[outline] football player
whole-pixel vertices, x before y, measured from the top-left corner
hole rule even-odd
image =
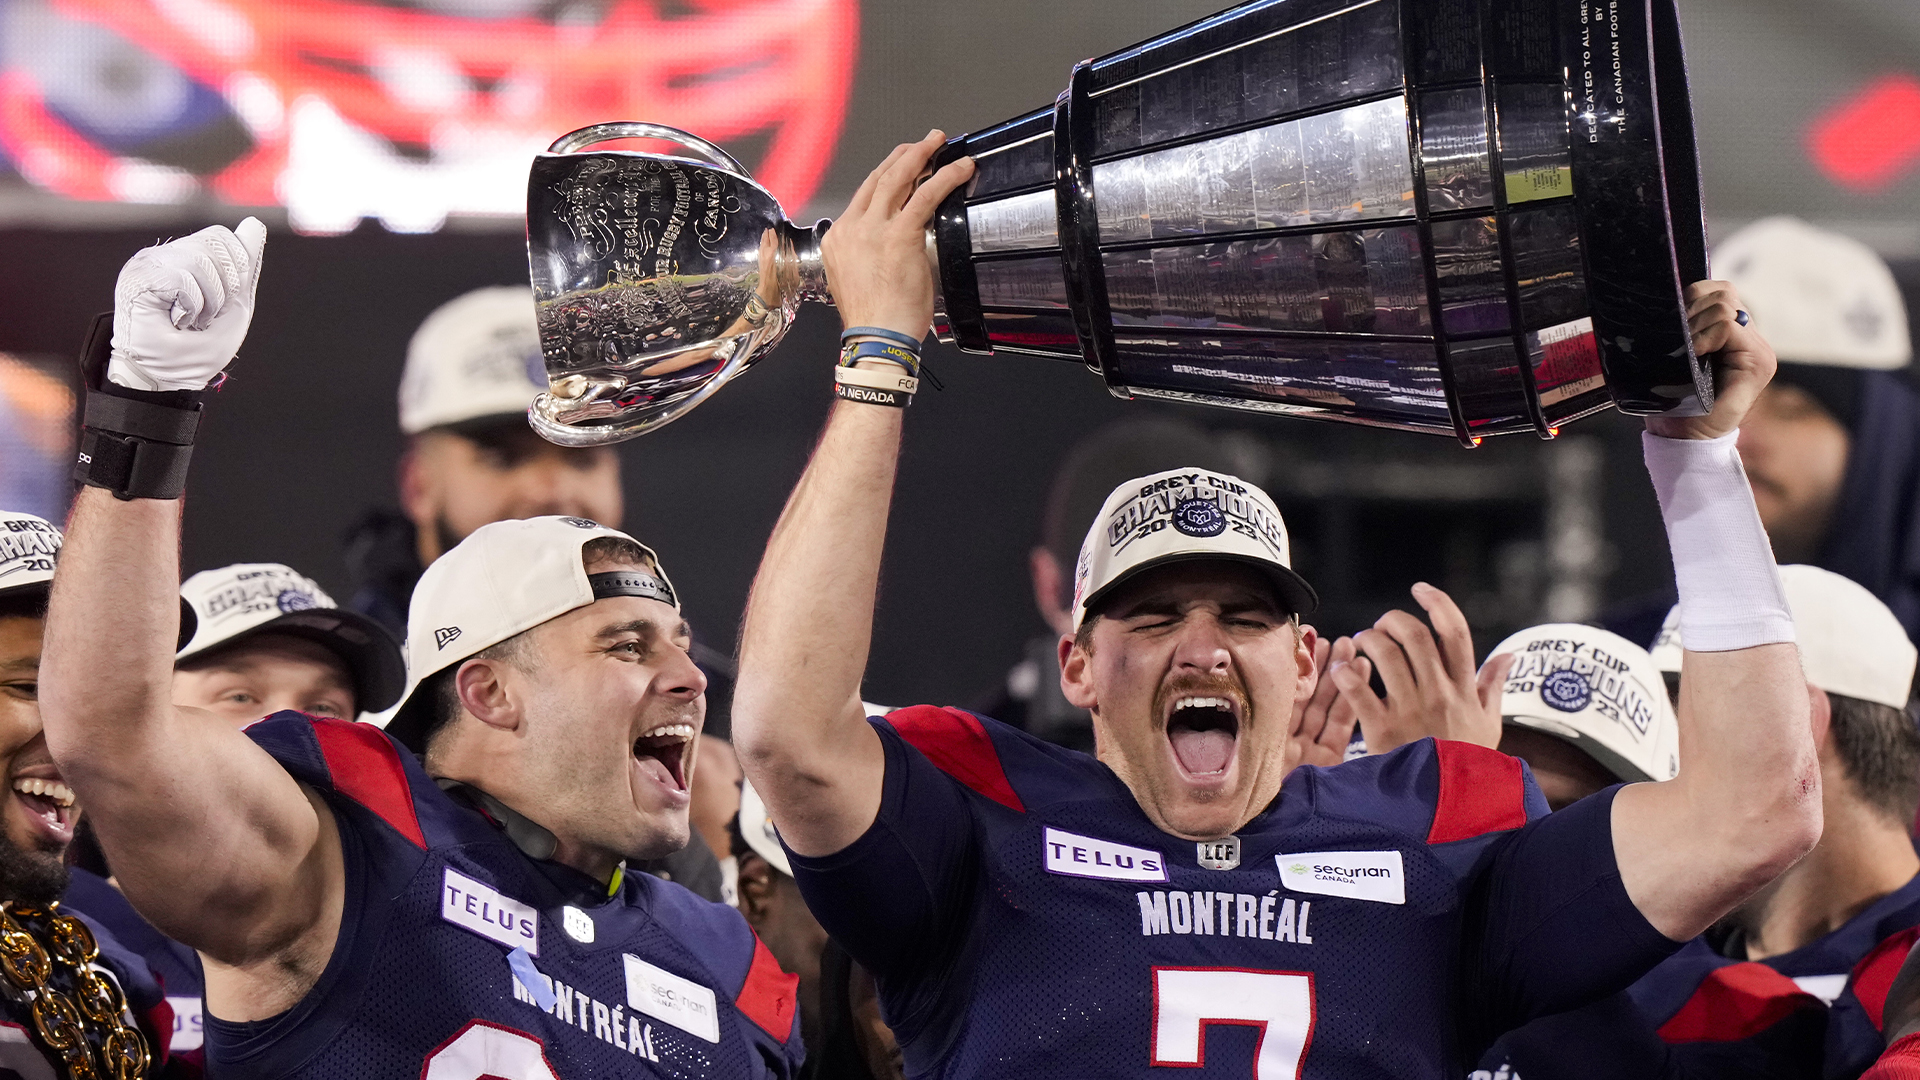
[[[0,1077],[199,1075],[196,1069],[168,1055],[176,1021],[147,962],[126,949],[81,897],[72,895],[65,859],[82,810],[48,750],[39,711],[38,678],[42,658],[43,614],[63,536],[53,525],[33,515],[0,510],[0,774],[6,777],[9,798],[0,814],[0,906],[8,939],[17,929],[32,938],[42,957],[38,965],[27,958],[32,951],[9,939],[5,972],[0,975]],[[60,947],[55,942],[75,914],[97,943],[94,958]],[[83,981],[102,971],[104,1001],[120,1003],[105,1011],[76,1008],[81,1001],[98,1002]],[[49,1023],[35,1022],[42,1011]]]
[[[42,683],[51,755],[88,803],[100,842],[128,899],[161,931],[199,951],[205,968],[206,1058],[213,1073],[316,1078],[409,1075],[520,1080],[613,1076],[789,1077],[800,1062],[793,985],[735,911],[643,874],[624,874],[624,860],[654,858],[687,844],[688,746],[702,725],[705,681],[687,654],[688,630],[659,560],[630,537],[582,518],[545,517],[483,525],[428,567],[411,599],[408,684],[389,734],[374,725],[284,711],[239,731],[229,720],[170,700],[178,602],[174,586],[186,459],[209,386],[236,353],[249,323],[266,230],[250,218],[235,232],[217,226],[135,255],[119,277],[110,351],[97,337],[85,363],[89,399],[72,532],[50,606]]]
[[[1251,484],[1196,468],[1146,476],[1115,489],[1085,540],[1076,571],[1073,631],[1059,640],[1063,692],[1094,716],[1098,758],[1066,751],[969,712],[920,706],[869,721],[858,698],[910,380],[858,338],[918,340],[930,323],[934,300],[923,236],[936,207],[972,173],[964,159],[915,184],[941,140],[938,132],[897,151],[867,178],[822,246],[836,302],[856,341],[824,434],[769,543],[746,614],[734,730],[744,773],[767,801],[804,894],[824,925],[875,976],[913,1076],[1150,1076],[1158,1065],[1240,1077],[1437,1076],[1463,1072],[1501,1030],[1621,989],[1809,850],[1820,832],[1819,777],[1786,602],[1732,444],[1737,423],[1773,370],[1773,356],[1717,282],[1687,290],[1695,347],[1719,355],[1720,395],[1706,416],[1648,418],[1646,459],[1665,513],[1689,633],[1688,764],[1674,782],[1617,788],[1552,815],[1519,760],[1471,744],[1426,740],[1333,768],[1288,768],[1293,703],[1315,688],[1314,592],[1289,566],[1285,529],[1271,500]]]

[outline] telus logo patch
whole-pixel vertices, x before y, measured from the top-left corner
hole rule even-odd
[[[1167,881],[1167,873],[1161,852],[1071,833],[1049,827],[1044,830],[1045,868],[1050,873],[1081,877],[1131,881]]]
[[[1405,878],[1401,853],[1396,850],[1381,851],[1340,851],[1281,854],[1276,856],[1282,884],[1288,890],[1400,905],[1405,903]]]

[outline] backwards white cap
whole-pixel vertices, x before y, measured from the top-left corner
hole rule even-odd
[[[318,584],[283,564],[247,562],[195,574],[182,584],[181,595],[193,609],[198,624],[191,638],[177,652],[176,663],[188,661],[253,633],[284,633],[317,642],[339,656],[352,677],[358,709],[375,713],[396,703],[406,678],[399,644],[383,626],[356,612],[340,608]]]
[[[532,292],[529,288],[500,286],[470,291],[440,306],[423,321],[411,339],[399,391],[400,430],[412,436],[428,429],[486,417],[524,415],[536,395],[547,389]]]
[[[1913,356],[1907,316],[1900,290],[1887,264],[1864,243],[1788,216],[1765,218],[1733,233],[1713,249],[1712,273],[1735,285],[1756,326],[1784,361],[1849,368],[1887,370],[1905,367]]]
[[[1919,653],[1895,615],[1866,588],[1839,574],[1809,565],[1787,565],[1779,568],[1796,631],[1799,652],[1806,682],[1827,692],[1902,709],[1909,703]],[[1651,653],[1661,672],[1679,673],[1683,651],[1676,606],[1669,614]]]
[[[743,839],[752,851],[776,869],[789,877],[793,876],[791,864],[764,802],[750,782],[742,779],[738,826]]]
[[[1092,609],[1118,585],[1146,569],[1171,562],[1206,559],[1237,561],[1252,565],[1273,579],[1282,601],[1296,614],[1310,614],[1318,605],[1313,588],[1290,567],[1289,537],[1277,506],[1262,489],[1232,476],[1191,467],[1152,474],[1120,484],[1108,497],[1084,540],[1076,565],[1073,616],[1076,630]]]
[[[44,600],[54,574],[55,561],[64,540],[61,531],[43,518],[22,512],[0,511],[0,597],[30,594]]]
[[[607,595],[648,596],[678,607],[678,601],[652,550],[639,545],[656,567],[651,573],[625,571],[589,576],[581,555],[584,545],[599,537],[612,537],[638,543],[622,532],[579,517],[544,516],[495,522],[482,526],[429,565],[416,585],[410,602],[406,648],[407,684],[401,705],[385,726],[395,738],[419,752],[431,717],[430,704],[415,700],[418,688],[428,677],[498,643]]]
[[[1671,780],[1678,773],[1678,723],[1662,679],[1645,649],[1609,631],[1577,624],[1547,624],[1523,630],[1494,647],[1492,654],[1515,653],[1515,662],[1503,689],[1502,721],[1558,737],[1580,749],[1623,782]]]

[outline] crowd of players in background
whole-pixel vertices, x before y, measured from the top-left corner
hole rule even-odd
[[[1920,734],[1911,705],[1920,617],[1920,402],[1910,384],[1908,323],[1890,273],[1864,246],[1784,218],[1728,238],[1713,269],[1734,283],[1783,363],[1740,429],[1739,448],[1768,537],[1783,567],[1809,698],[1825,826],[1812,851],[1730,915],[1617,994],[1510,1030],[1457,1073],[1478,1080],[1678,1076],[1858,1077],[1891,1041],[1920,1028],[1920,987],[1896,976],[1920,934],[1920,860],[1912,843],[1920,801]],[[612,450],[557,448],[528,430],[523,411],[545,384],[529,291],[499,286],[456,297],[424,320],[409,346],[399,390],[399,511],[372,512],[344,542],[359,587],[342,605],[297,568],[252,562],[198,573],[178,588],[180,632],[164,692],[105,669],[154,718],[173,706],[225,718],[235,731],[281,711],[384,725],[420,755],[445,724],[446,665],[571,615],[488,578],[540,563],[548,534],[488,531],[494,524],[542,517],[610,540],[587,568],[598,597],[675,604],[660,560],[615,532],[623,516],[619,459]],[[738,910],[757,942],[697,912],[670,931],[711,950],[705,1006],[642,1005],[633,988],[687,991],[654,966],[620,986],[561,976],[530,938],[491,979],[610,1053],[674,1074],[902,1078],[907,1065],[881,1008],[881,988],[809,908],[765,801],[745,779],[730,741],[731,643],[662,623],[651,630],[691,659],[661,694],[696,725],[684,749],[662,734],[657,767],[686,783],[692,830],[678,850],[613,871],[611,887],[553,877],[519,896],[548,895],[580,947],[614,933],[581,913],[623,889],[622,873],[653,876],[636,908],[672,907],[679,888]],[[59,898],[90,924],[161,1069],[255,1075],[295,1066],[311,1076],[352,1074],[316,1044],[248,1059],[248,1037],[288,1011],[362,992],[347,967],[378,964],[378,940],[348,941],[339,912],[288,911],[288,902],[193,894],[213,915],[198,920],[155,894],[154,880],[193,866],[191,849],[136,872],[128,892],[105,856],[141,834],[122,824],[103,846],[41,736],[34,687],[59,532],[38,518],[6,512],[0,528],[0,753],[18,805],[0,845],[0,893],[31,905]],[[1321,691],[1298,701],[1289,732],[1299,764],[1332,766],[1435,736],[1522,758],[1555,812],[1614,784],[1670,780],[1687,769],[1676,709],[1683,655],[1673,597],[1619,604],[1603,627],[1549,624],[1511,635],[1475,666],[1468,622],[1443,592],[1423,585],[1413,595],[1429,619],[1388,612],[1373,629],[1316,646]],[[472,738],[461,766],[435,771],[335,726],[296,731],[278,718],[251,736],[310,792],[348,795],[373,812],[260,854],[314,870],[246,881],[262,895],[327,894],[350,911],[383,863],[358,851],[391,842],[397,860],[449,845],[475,844],[458,815],[472,809],[535,860],[554,856],[554,837],[516,813],[502,786],[536,788],[541,762]],[[1222,442],[1191,423],[1155,419],[1118,422],[1075,447],[1056,472],[1029,562],[1035,606],[1048,628],[976,710],[1059,746],[1093,753],[1094,723],[1061,685],[1061,638],[1076,633],[1075,563],[1084,537],[1117,485],[1172,469],[1236,470]],[[464,1034],[450,1041],[444,1074],[395,1058],[390,1075],[614,1076],[614,1066],[547,1041],[545,1054]],[[0,1026],[0,1071],[39,1076],[60,1050],[44,1028]],[[205,1006],[202,954],[274,1005],[242,1015]],[[511,942],[518,904],[498,885],[475,884],[507,929],[455,928],[489,950]],[[298,833],[307,801],[291,788],[238,806]],[[106,516],[139,502],[99,510],[82,557],[88,574],[118,574]],[[482,642],[469,606],[487,589],[506,623]],[[206,1061],[205,1029],[226,1024],[227,1058]],[[218,918],[276,940],[272,947],[203,925]],[[147,781],[100,766],[94,784],[135,788]],[[1143,900],[1143,933],[1184,933],[1177,916],[1158,930]],[[171,625],[151,603],[129,625]],[[736,1027],[754,1054],[727,1058]],[[602,583],[624,573],[641,580],[624,593]],[[687,702],[705,697],[704,730]],[[446,978],[479,979],[458,961]],[[715,1034],[672,1042],[707,1023]],[[0,996],[31,1003],[15,983]]]

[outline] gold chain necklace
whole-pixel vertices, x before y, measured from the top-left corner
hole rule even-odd
[[[34,1028],[52,1057],[64,1066],[68,1080],[139,1080],[145,1076],[152,1060],[145,1035],[125,1021],[126,1002],[118,984],[91,965],[98,955],[98,945],[90,929],[80,919],[58,913],[58,901],[41,906],[8,902],[0,905],[0,973],[14,988],[30,997]]]

